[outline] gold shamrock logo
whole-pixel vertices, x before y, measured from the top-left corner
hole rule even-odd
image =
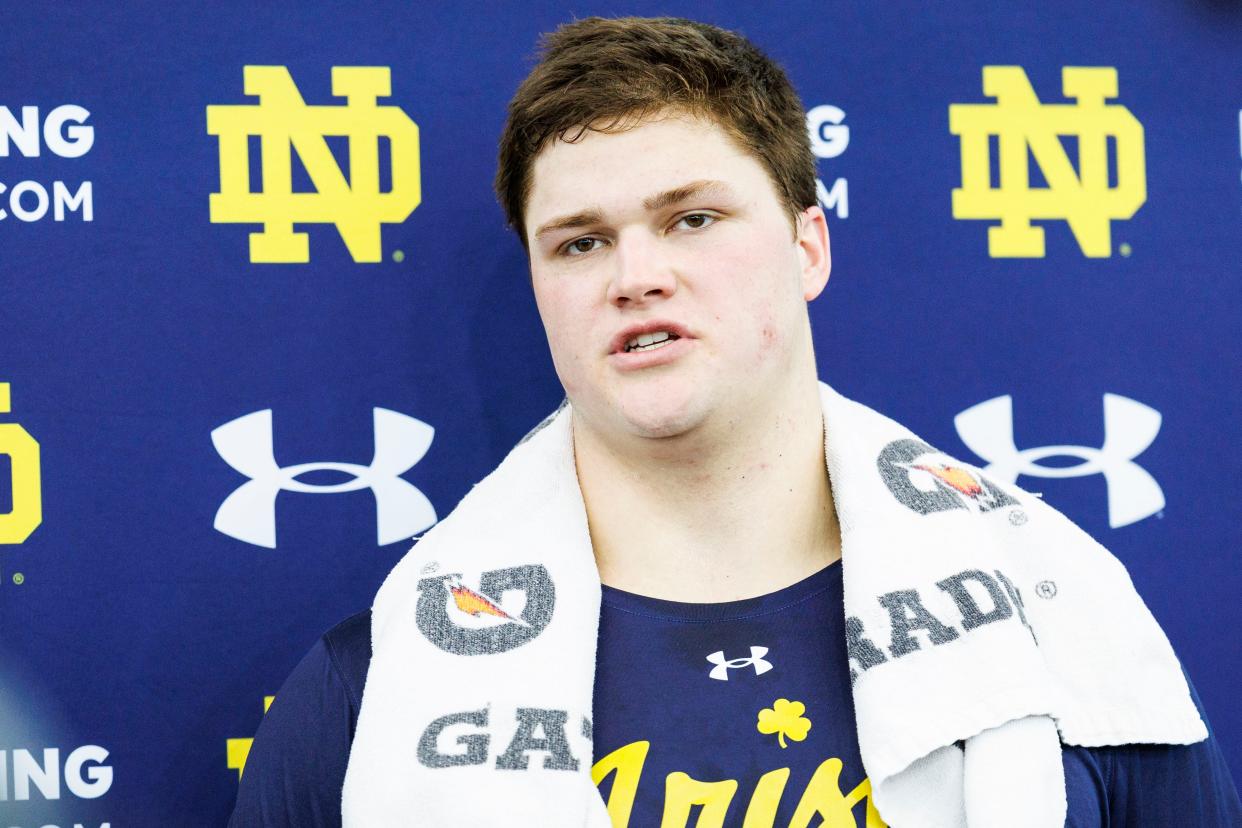
[[[765,708],[759,712],[757,726],[759,732],[765,734],[778,734],[778,740],[781,747],[786,748],[785,736],[798,742],[804,740],[811,726],[811,721],[802,715],[806,709],[804,703],[781,698],[775,701],[772,708]]]

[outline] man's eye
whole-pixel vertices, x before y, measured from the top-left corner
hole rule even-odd
[[[579,256],[590,252],[596,249],[596,245],[603,243],[601,239],[590,237],[582,237],[569,242],[563,249],[564,254],[570,256]]]
[[[708,226],[716,221],[715,217],[708,214],[695,213],[687,215],[678,220],[676,225],[684,225],[690,229],[699,229]]]

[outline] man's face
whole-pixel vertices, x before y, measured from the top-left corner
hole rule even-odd
[[[821,291],[828,274],[828,246],[822,211],[812,206],[800,216],[798,234],[765,169],[718,126],[706,119],[669,113],[619,133],[587,132],[579,142],[554,141],[536,157],[525,218],[534,290],[557,373],[577,413],[594,429],[657,438],[687,433],[711,418],[741,417],[787,384],[801,354],[809,353],[805,303]]]

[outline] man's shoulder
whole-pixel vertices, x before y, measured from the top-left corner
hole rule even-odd
[[[334,668],[340,677],[355,708],[359,705],[372,654],[371,635],[371,609],[366,609],[343,620],[324,633],[321,639]]]

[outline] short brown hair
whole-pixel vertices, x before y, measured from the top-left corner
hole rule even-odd
[[[814,162],[801,101],[781,68],[741,35],[706,24],[678,18],[591,18],[565,24],[541,38],[541,59],[514,94],[500,142],[495,188],[509,223],[526,246],[524,211],[531,189],[531,170],[537,154],[552,140],[577,141],[586,131],[621,132],[664,110],[677,109],[708,117],[733,137],[765,167],[794,220],[804,209],[817,203]]]

